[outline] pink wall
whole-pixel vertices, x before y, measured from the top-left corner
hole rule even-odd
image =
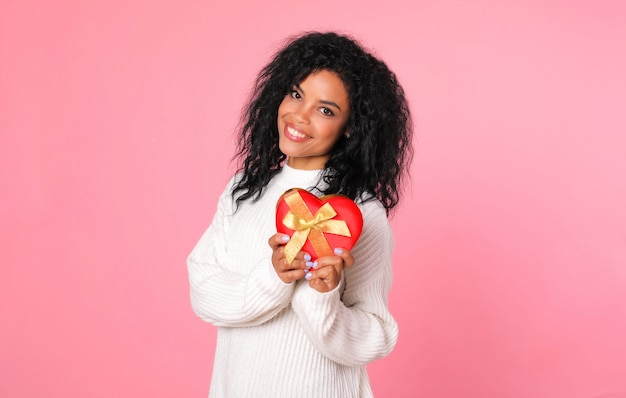
[[[282,38],[307,29],[340,29],[358,36],[396,70],[409,95],[418,128],[412,190],[394,224],[397,239],[396,276],[390,303],[402,329],[399,344],[390,357],[370,365],[372,383],[378,397],[478,397],[587,398],[626,391],[626,49],[626,3],[619,1],[437,1],[332,3],[257,2],[103,1],[3,1],[0,8],[0,229],[2,247],[0,257],[0,397],[206,397],[216,330],[191,314],[184,259],[210,221],[218,195],[231,172],[232,132],[253,77]]]

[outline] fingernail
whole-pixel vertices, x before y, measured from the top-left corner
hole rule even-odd
[[[310,278],[311,280],[312,274],[311,272],[307,272],[305,276],[305,279],[309,280]]]
[[[344,250],[340,248],[336,248],[335,247],[334,252],[336,255],[340,255],[342,254]]]
[[[312,263],[311,267],[314,269],[318,266],[318,262],[316,261]]]
[[[308,262],[309,261],[312,259],[311,255],[307,253],[305,253],[304,256],[304,260]]]
[[[288,242],[290,239],[291,238],[287,235],[283,235],[281,238],[282,241],[284,242]]]
[[[306,267],[311,268],[313,267],[314,263],[310,261],[308,261],[305,263]]]

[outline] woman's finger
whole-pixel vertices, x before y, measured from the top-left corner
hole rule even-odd
[[[276,233],[269,238],[268,243],[270,247],[274,250],[287,243],[290,239],[288,235],[280,233]]]
[[[314,289],[318,291],[323,293],[328,292],[334,289],[338,286],[340,279],[340,274],[337,273],[335,268],[332,264],[328,264],[328,265],[313,269],[306,273],[305,277],[309,282],[309,286]]]
[[[355,262],[355,260],[351,252],[351,251],[341,248],[335,248],[334,251],[335,254],[343,259],[343,266],[346,267],[352,266]]]

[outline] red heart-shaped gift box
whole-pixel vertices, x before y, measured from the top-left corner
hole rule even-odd
[[[276,215],[276,226],[278,232],[288,234],[291,238],[285,247],[285,253],[289,264],[301,249],[310,254],[313,260],[323,256],[334,255],[334,248],[352,249],[360,236],[363,226],[363,219],[359,207],[348,197],[341,195],[330,195],[319,198],[306,190],[298,188],[294,188],[285,192],[278,200]]]

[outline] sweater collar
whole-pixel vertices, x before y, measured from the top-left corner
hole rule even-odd
[[[285,163],[282,168],[280,175],[281,183],[291,186],[296,187],[304,188],[305,189],[309,187],[316,186],[320,179],[323,169],[314,170],[310,170],[296,169],[291,167]]]

